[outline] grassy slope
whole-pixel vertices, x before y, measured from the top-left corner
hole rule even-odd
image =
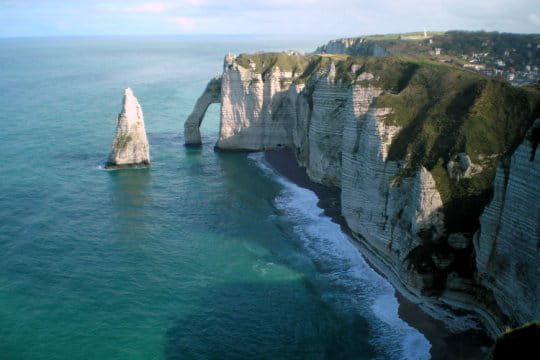
[[[486,57],[481,58],[482,62],[489,65],[497,59],[504,59],[507,65],[522,70],[527,65],[540,65],[540,40],[540,34],[522,34],[476,31],[477,32],[459,31],[450,31],[442,33],[428,32],[428,38],[424,38],[422,33],[396,34],[373,35],[357,37],[364,40],[365,48],[375,44],[383,48],[390,54],[396,56],[410,55],[415,56],[419,55],[429,57],[431,51],[435,48],[442,48],[443,58],[450,59],[457,63],[466,63],[460,58],[464,54],[471,55],[475,53],[488,53]]]
[[[241,66],[250,70],[254,65],[254,71],[255,71],[264,75],[271,69],[277,65],[281,71],[291,72],[296,75],[303,73],[313,59],[313,56],[305,55],[290,55],[284,52],[278,53],[269,52],[271,53],[240,54],[235,61]]]
[[[377,106],[393,108],[393,113],[386,118],[387,123],[404,127],[392,144],[389,153],[389,160],[408,160],[401,176],[411,176],[420,166],[424,166],[433,173],[444,203],[447,229],[451,232],[474,232],[478,227],[478,217],[489,199],[497,162],[515,149],[536,117],[540,115],[540,92],[533,90],[513,87],[504,82],[483,77],[454,67],[421,61],[413,61],[418,67],[403,90],[398,93],[386,92],[377,100]],[[484,166],[484,171],[471,178],[458,181],[450,180],[446,170],[446,166],[451,157],[462,152],[467,153],[473,162]]]
[[[538,63],[540,60],[540,49],[536,46],[540,44],[540,34],[520,34],[478,31],[480,32],[450,31],[433,37],[433,45],[441,48],[443,52],[451,55],[458,56],[462,54],[470,54],[476,52],[485,52],[489,53],[488,57],[492,59],[500,58],[505,60],[508,65],[515,66],[520,69],[526,65],[532,63]],[[510,51],[509,55],[505,57],[505,51]]]

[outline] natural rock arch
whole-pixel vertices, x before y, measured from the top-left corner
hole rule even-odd
[[[210,105],[214,103],[221,103],[221,76],[217,76],[209,81],[204,92],[198,99],[192,112],[185,122],[184,126],[185,146],[200,146],[201,144],[200,126],[207,110]]]

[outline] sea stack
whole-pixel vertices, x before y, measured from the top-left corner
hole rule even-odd
[[[146,167],[150,165],[149,145],[145,129],[143,113],[140,104],[130,88],[126,88],[124,94],[122,110],[118,117],[117,124],[116,133],[112,143],[111,151],[106,166],[107,169],[137,168],[142,167]]]

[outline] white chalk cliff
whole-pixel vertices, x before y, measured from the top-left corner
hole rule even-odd
[[[209,106],[214,103],[221,103],[221,76],[218,76],[209,81],[203,93],[196,102],[194,109],[184,124],[185,144],[188,146],[194,146],[201,145],[200,125]]]
[[[369,56],[383,56],[387,55],[387,51],[383,47],[372,41],[369,41],[361,37],[359,38],[343,38],[329,41],[328,43],[316,49],[315,53],[342,54]]]
[[[150,160],[149,145],[145,128],[143,113],[140,104],[130,88],[126,88],[124,92],[122,112],[118,115],[116,131],[112,144],[111,151],[107,162],[106,167],[110,169],[138,167],[145,167],[150,165]]]
[[[472,247],[472,233],[449,232],[445,224],[444,202],[433,173],[425,166],[419,166],[403,175],[408,159],[397,160],[389,158],[390,148],[403,129],[385,119],[394,109],[377,105],[378,98],[387,91],[379,80],[380,75],[368,72],[361,66],[353,64],[345,70],[353,77],[351,81],[344,81],[332,59],[311,73],[307,82],[298,74],[281,70],[278,63],[263,73],[240,65],[234,56],[228,55],[225,59],[220,95],[221,109],[221,127],[216,147],[223,150],[266,150],[286,146],[292,148],[300,165],[304,166],[311,179],[322,184],[341,187],[342,213],[354,236],[392,272],[392,277],[416,296],[433,295],[453,305],[475,310],[485,319],[491,333],[496,334],[512,320],[520,323],[540,317],[539,237],[540,227],[540,171],[538,159],[530,161],[531,146],[525,142],[517,149],[507,165],[502,165],[497,172],[494,197],[481,218],[481,228]],[[453,182],[466,181],[485,170],[480,165],[474,164],[467,153],[460,149],[441,167]],[[186,122],[186,143],[193,141],[193,126],[201,121],[198,115]],[[208,87],[193,113],[199,114],[214,95],[208,95]],[[363,47],[362,43],[340,41],[327,46]],[[474,251],[476,251],[477,278],[471,276]],[[485,304],[483,294],[497,303]]]
[[[290,116],[287,116],[287,105],[281,101],[287,97],[287,92],[292,80],[292,73],[279,70],[278,66],[272,67],[270,71],[264,75],[251,69],[244,68],[235,62],[235,58],[229,54],[225,59],[221,88],[221,125],[219,138],[216,145],[218,149],[237,150],[258,150],[269,149],[291,143],[290,122]]]
[[[511,157],[499,165],[494,182],[494,195],[491,202],[486,208],[480,220],[480,229],[474,239],[478,276],[482,284],[493,291],[497,304],[509,318],[511,325],[517,326],[533,319],[540,319],[540,159],[531,139],[533,131],[540,131],[540,118],[529,131],[529,135],[515,151]]]

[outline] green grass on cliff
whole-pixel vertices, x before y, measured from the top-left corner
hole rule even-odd
[[[383,58],[352,56],[341,54],[334,54],[330,55],[320,55],[312,56],[311,60],[305,70],[294,82],[305,83],[312,79],[313,75],[319,72],[325,72],[332,62],[336,69],[336,81],[340,82],[345,86],[351,86],[360,74],[366,72],[374,74],[376,78],[369,81],[371,85],[397,92],[401,90],[408,82],[409,78],[418,66],[416,63],[406,62],[394,57]]]
[[[240,54],[236,59],[237,64],[247,69],[252,69],[257,72],[262,74],[264,76],[271,69],[277,66],[282,71],[289,71],[297,75],[303,73],[313,59],[312,56],[306,55],[291,55],[285,52],[270,52],[268,53]]]
[[[404,33],[384,34],[380,34],[360,36],[362,38],[372,41],[379,41],[402,40],[424,40],[424,34],[423,30],[418,32]],[[441,36],[444,35],[444,32],[433,32],[429,31],[427,35],[431,37],[435,35]]]
[[[540,34],[523,34],[475,31],[450,31],[446,32],[428,32],[428,38],[424,38],[423,32],[396,34],[388,34],[361,36],[356,39],[365,41],[360,53],[354,55],[361,55],[363,50],[375,44],[383,49],[389,54],[397,56],[407,55],[433,57],[430,53],[434,48],[441,48],[445,57],[451,57],[454,61],[459,62],[463,54],[470,56],[475,53],[488,54],[481,58],[483,62],[489,64],[498,59],[504,59],[508,65],[520,69],[529,64],[537,65],[540,57],[540,50],[537,46],[540,42]]]
[[[391,107],[393,112],[384,119],[389,124],[401,126],[402,130],[394,140],[390,148],[388,160],[407,160],[400,176],[413,176],[422,165],[432,172],[443,200],[447,227],[450,232],[474,232],[478,226],[478,218],[490,197],[494,175],[498,161],[512,152],[521,142],[534,119],[540,115],[540,91],[513,87],[504,82],[488,78],[450,66],[422,61],[413,61],[418,66],[406,85],[399,93],[387,91],[377,99],[376,107]],[[462,152],[467,153],[475,164],[483,166],[484,170],[471,178],[454,181],[448,175],[446,166],[451,157]]]

